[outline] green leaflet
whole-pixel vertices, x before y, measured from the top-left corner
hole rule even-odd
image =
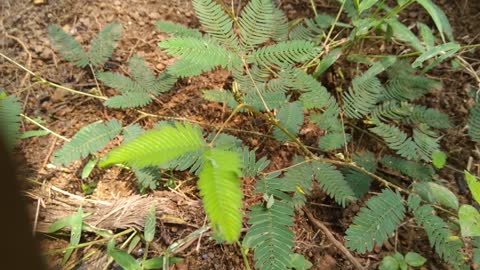
[[[313,172],[317,181],[325,192],[331,197],[340,205],[344,207],[351,201],[355,200],[356,195],[347,181],[345,181],[344,177],[341,172],[331,165],[323,163],[318,162],[314,162],[312,165]]]
[[[214,230],[224,238],[227,242],[231,243],[235,241],[239,238],[242,225],[242,215],[241,211],[242,205],[242,192],[240,188],[241,162],[239,155],[234,152],[213,149],[209,149],[202,155],[203,165],[199,177],[198,185],[205,210]]]
[[[263,43],[269,40],[276,26],[274,22],[274,5],[272,0],[250,0],[243,10],[238,21],[240,28],[240,40],[243,46],[247,50],[252,50],[258,45]]]
[[[245,246],[254,248],[254,252],[255,266],[259,269],[287,269],[290,263],[290,258],[291,250],[294,245],[293,238],[294,236],[289,227],[294,225],[293,220],[293,206],[282,201],[275,201],[273,205],[269,208],[259,205],[254,205],[251,209],[248,222],[251,226],[244,239],[243,244]]]
[[[89,62],[94,66],[100,66],[104,65],[111,56],[115,47],[116,43],[119,39],[121,35],[122,31],[122,23],[110,23],[103,28],[94,38],[91,45],[89,52]]]
[[[458,237],[454,237],[450,231],[447,223],[441,218],[434,214],[434,210],[432,206],[428,204],[420,206],[420,197],[413,195],[409,196],[408,203],[409,207],[413,214],[418,224],[423,227],[428,237],[431,247],[434,248],[436,253],[445,261],[451,265],[456,269],[460,269],[460,266],[464,264],[464,259],[461,250],[463,246],[462,241]]]
[[[96,122],[84,127],[77,132],[70,142],[65,143],[62,148],[54,153],[54,163],[61,165],[68,165],[73,161],[85,158],[89,155],[101,150],[115,137],[120,134],[122,123],[115,119],[113,119],[106,123]]]
[[[52,25],[48,27],[48,35],[53,47],[68,61],[73,62],[79,67],[84,67],[90,64],[97,67],[105,64],[112,54],[115,46],[122,33],[122,25],[119,23],[109,23],[93,38],[90,49],[88,53],[86,53],[78,42],[71,36],[64,32],[64,31],[59,25]]]
[[[374,6],[378,1],[379,0],[365,0],[361,1],[358,7],[358,13],[360,14]]]
[[[291,40],[305,40],[318,41],[329,27],[331,27],[332,23],[335,21],[334,18],[329,15],[322,15],[324,14],[313,17],[315,18],[307,18],[297,25],[290,31],[289,36]]]
[[[151,95],[157,95],[167,91],[172,87],[177,78],[166,73],[162,73],[157,77],[155,77],[154,73],[147,65],[143,59],[137,56],[133,56],[129,61],[129,67],[132,75],[132,79],[119,74],[108,72],[99,72],[97,75],[98,79],[103,82],[108,86],[117,90],[122,93],[122,95],[112,97],[105,101],[104,105],[111,108],[132,108],[145,106],[152,101]]]
[[[344,146],[347,141],[347,144],[350,140],[350,135],[339,132],[340,133],[329,133],[321,137],[320,137],[318,146],[321,150],[325,151],[329,151],[338,149]]]
[[[403,220],[405,217],[405,212],[406,210],[401,197],[398,193],[385,189],[378,195],[370,199],[367,203],[367,207],[362,208],[353,221],[346,232],[345,238],[347,241],[346,246],[352,250],[362,253],[373,250],[374,244],[380,245],[391,236]]]
[[[428,165],[423,165],[419,163],[398,158],[392,156],[386,155],[381,159],[381,163],[386,166],[414,179],[421,182],[426,182],[431,180],[434,174],[434,170],[432,166]]]
[[[423,63],[428,60],[434,57],[439,56],[439,61],[437,61],[435,65],[439,63],[448,57],[450,57],[461,49],[461,47],[459,44],[452,42],[448,43],[447,43],[440,45],[439,45],[423,53],[412,63],[412,67],[415,68],[422,66]]]
[[[104,102],[104,105],[111,108],[124,109],[129,108],[142,107],[148,105],[152,100],[152,96],[151,98],[148,94],[135,92],[128,92],[124,94],[119,96],[115,96],[110,98]]]
[[[17,98],[14,96],[7,96],[5,92],[0,89],[0,139],[6,148],[11,151],[14,147],[15,143],[19,136],[20,122],[20,115],[22,110],[21,105]]]
[[[77,246],[80,242],[82,230],[83,220],[84,213],[83,215],[82,207],[80,207],[75,215],[71,216],[70,223],[71,230],[70,241],[67,249],[64,255],[62,262],[64,266],[68,261],[70,257],[74,250],[73,246]]]
[[[292,102],[294,103],[289,103],[281,107],[277,115],[277,118],[281,125],[285,127],[292,135],[296,136],[298,133],[300,128],[303,123],[304,119],[303,109],[302,105],[298,102]],[[291,140],[283,131],[275,127],[273,134],[276,139],[283,142]]]
[[[375,77],[370,77],[362,76],[356,78],[352,81],[352,85],[349,89],[348,92],[344,92],[343,97],[345,103],[344,105],[344,109],[347,116],[352,118],[359,119],[364,116],[371,112],[374,108],[377,102],[381,99],[383,94],[385,90],[379,80]]]
[[[417,147],[415,142],[402,131],[397,127],[384,124],[385,123],[378,122],[376,127],[370,128],[369,130],[378,135],[384,139],[386,143],[391,149],[396,150],[397,154],[408,159],[414,160],[418,160]]]
[[[469,113],[468,124],[469,128],[468,131],[468,135],[475,141],[480,141],[480,106],[478,102],[470,109]]]
[[[389,19],[387,22],[389,26],[392,30],[393,34],[394,37],[399,40],[405,42],[409,45],[415,49],[420,52],[424,52],[425,50],[418,38],[416,36],[410,29],[403,24],[399,22],[396,18],[392,18],[394,19]]]
[[[131,141],[141,135],[145,133],[145,131],[139,124],[135,123],[136,124],[132,124],[125,127],[122,132],[123,138],[122,144],[125,144]]]
[[[155,165],[162,165],[185,153],[202,149],[205,144],[200,129],[189,124],[182,124],[176,123],[175,127],[169,126],[163,126],[161,129],[149,131],[138,137],[132,141],[115,149],[108,154],[107,158],[99,163],[100,167],[105,167],[117,164],[134,165],[139,168]]]
[[[72,62],[77,66],[82,68],[88,65],[89,61],[89,58],[79,43],[71,36],[66,33],[60,26],[56,25],[50,25],[48,28],[48,36],[52,45],[67,61]]]
[[[222,46],[212,40],[204,38],[200,39],[189,37],[175,37],[159,43],[159,47],[165,50],[166,53],[179,58],[190,63],[195,64],[210,70],[218,66],[231,70],[233,67],[237,67],[241,62],[237,55],[234,54]]]
[[[248,60],[253,63],[260,65],[269,66],[277,65],[278,66],[282,66],[286,64],[291,64],[306,61],[314,57],[317,52],[317,49],[313,43],[307,41],[301,40],[292,40],[290,41],[280,42],[274,45],[269,46],[258,49],[251,54],[249,56]]]
[[[183,37],[188,37],[201,38],[202,34],[196,29],[192,29],[187,27],[183,25],[165,21],[158,21],[154,24],[159,31],[164,32],[170,34],[174,36]]]
[[[446,35],[449,40],[453,41],[454,39],[451,27],[447,18],[443,11],[436,5],[430,0],[417,0],[418,3],[423,6],[425,10],[429,13],[433,20],[440,34],[443,41],[446,42],[446,40],[444,34]]]
[[[238,46],[238,40],[234,34],[233,27],[233,22],[230,18],[225,12],[221,6],[212,0],[193,0],[192,3],[196,14],[201,24],[204,28],[208,35],[221,44],[225,44],[229,47],[234,47]]]

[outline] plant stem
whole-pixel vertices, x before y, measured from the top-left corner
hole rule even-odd
[[[239,241],[236,241],[237,244],[240,250],[243,260],[245,267],[246,270],[251,270],[248,260],[246,252],[245,252],[246,250],[244,249]]]
[[[236,107],[229,116],[222,124],[220,128],[216,133],[214,137],[211,142],[210,141],[209,147],[213,147],[213,145],[216,140],[225,127],[226,125],[233,117],[238,111],[244,107],[245,107],[245,104],[240,104],[236,106]]]
[[[48,132],[56,137],[68,142],[71,140],[59,134],[44,126],[35,120],[31,118],[24,114],[20,114],[20,116],[42,129]]]
[[[107,100],[108,98],[96,95],[91,94],[86,92],[76,90],[69,88],[63,86],[47,80],[31,71],[14,60],[2,53],[0,53],[0,56],[30,74],[38,80],[38,82],[44,84],[73,93],[90,97],[98,99]]]
[[[88,242],[79,244],[74,246],[69,246],[65,248],[52,250],[43,254],[47,255],[52,255],[64,252],[67,250],[73,249],[82,248],[98,244],[102,244],[111,240],[130,233],[136,230],[132,228],[126,230],[114,235],[110,238],[106,238],[98,240]]]
[[[318,15],[314,1],[315,0],[310,0],[310,4],[313,12],[315,16],[319,16]]]

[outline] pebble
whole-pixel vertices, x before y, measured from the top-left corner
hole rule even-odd
[[[148,14],[148,16],[150,19],[157,20],[161,18],[161,15],[157,12],[152,12]]]

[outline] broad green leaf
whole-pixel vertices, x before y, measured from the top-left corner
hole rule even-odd
[[[93,170],[98,161],[98,159],[96,158],[91,158],[84,167],[82,171],[81,178],[84,179],[88,178],[91,173]]]
[[[385,256],[380,263],[378,270],[398,270],[399,268],[399,264],[397,260],[394,257],[390,256]]]
[[[161,269],[163,266],[164,261],[164,257],[162,256],[163,257],[149,259],[144,262],[142,266],[143,266],[144,269]],[[175,257],[170,257],[169,256],[168,261],[170,265],[183,261],[183,258]]]
[[[134,259],[131,255],[124,251],[118,249],[113,246],[109,245],[107,251],[109,256],[110,256],[114,259],[116,263],[126,270],[142,270],[142,267],[141,267],[139,262]]]
[[[25,139],[33,137],[38,137],[45,136],[50,134],[50,132],[45,130],[29,130],[31,131],[27,131],[20,135],[20,139]]]
[[[469,188],[471,192],[473,197],[476,201],[478,203],[480,203],[480,184],[474,176],[469,173],[470,172],[465,171],[465,177]]]
[[[71,217],[71,232],[70,241],[67,249],[65,252],[62,262],[62,264],[65,264],[69,259],[71,255],[75,249],[69,247],[77,246],[80,242],[81,234],[82,233],[83,215],[82,207],[80,207],[75,215]]]
[[[374,5],[379,1],[377,0],[362,0],[358,6],[358,12],[360,15],[364,11],[371,8]]]
[[[306,259],[303,255],[295,253],[290,256],[291,258],[290,263],[290,267],[296,270],[307,270],[312,268],[312,263]]]
[[[117,164],[135,165],[137,168],[141,168],[155,165],[160,166],[188,152],[200,150],[204,147],[205,143],[200,129],[189,124],[182,124],[176,123],[176,127],[166,125],[159,129],[147,132],[128,143],[117,148],[110,152],[105,160],[99,163],[99,167],[105,167]]]
[[[427,50],[429,50],[435,46],[435,38],[431,29],[426,25],[422,23],[417,23],[417,27],[419,28],[420,32],[420,34]]]
[[[410,29],[396,19],[391,19],[387,21],[388,24],[391,28],[393,32],[393,36],[397,39],[406,43],[415,49],[420,52],[424,52],[425,50],[418,38],[416,36]]]
[[[141,240],[141,237],[138,235],[137,235],[130,241],[129,246],[127,250],[127,253],[131,253],[136,247]]]
[[[335,63],[342,54],[342,52],[341,48],[336,48],[330,52],[322,59],[312,75],[315,79],[316,78],[321,75],[331,66]]]
[[[431,203],[440,203],[441,205],[455,209],[458,209],[459,205],[458,199],[454,193],[447,188],[433,182],[423,182],[419,183],[416,183],[413,189],[415,193],[419,195],[425,200]]]
[[[444,42],[446,42],[445,35],[446,35],[449,40],[452,41],[454,40],[452,30],[449,22],[445,14],[440,7],[439,7],[430,0],[417,0],[417,4],[418,3],[424,7],[432,18],[440,34],[443,41]]]
[[[432,162],[435,167],[439,169],[443,168],[446,163],[447,157],[445,153],[441,151],[435,151],[432,155]]]
[[[456,43],[451,42],[449,43],[448,43],[436,46],[429,50],[422,53],[412,64],[412,68],[417,68],[421,66],[426,61],[434,57],[439,56],[441,57],[445,55],[449,56],[450,55],[455,53],[462,48],[461,47],[460,45]]]
[[[153,205],[149,210],[149,211],[146,217],[144,231],[144,237],[147,242],[152,242],[154,238],[156,226],[156,217],[155,206]]]
[[[413,267],[419,267],[423,265],[424,265],[427,260],[427,259],[423,257],[417,253],[413,252],[408,252],[405,256],[405,262],[409,265]]]
[[[398,59],[394,56],[387,56],[376,62],[363,74],[363,76],[368,77],[372,77],[377,75],[381,73],[387,69],[394,64],[397,60]]]
[[[399,269],[402,270],[408,270],[408,266],[406,262],[405,261],[404,257],[401,253],[397,252],[396,252],[393,257],[396,259],[399,265]]]
[[[241,175],[241,161],[239,153],[214,149],[209,149],[202,155],[203,166],[199,175],[198,187],[201,195],[205,210],[215,232],[223,236],[226,241],[231,243],[239,239],[242,224],[242,192],[240,187],[241,183],[239,179]]]
[[[66,227],[72,227],[73,216],[68,216],[59,219],[49,226],[47,232],[49,233],[53,233]],[[83,213],[82,219],[83,217],[83,219],[91,215],[91,213]]]
[[[480,214],[473,206],[467,205],[462,205],[459,210],[459,219],[461,230],[462,236],[465,237],[476,237],[480,236]]]

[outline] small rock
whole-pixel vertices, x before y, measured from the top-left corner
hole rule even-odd
[[[148,15],[150,19],[156,20],[160,19],[161,15],[157,12],[151,12],[153,13],[149,13]]]
[[[115,0],[113,4],[116,6],[120,6],[121,5],[121,1],[116,0],[116,2]]]
[[[51,54],[51,50],[47,48],[45,48],[40,54],[40,58],[46,60],[50,59]]]

